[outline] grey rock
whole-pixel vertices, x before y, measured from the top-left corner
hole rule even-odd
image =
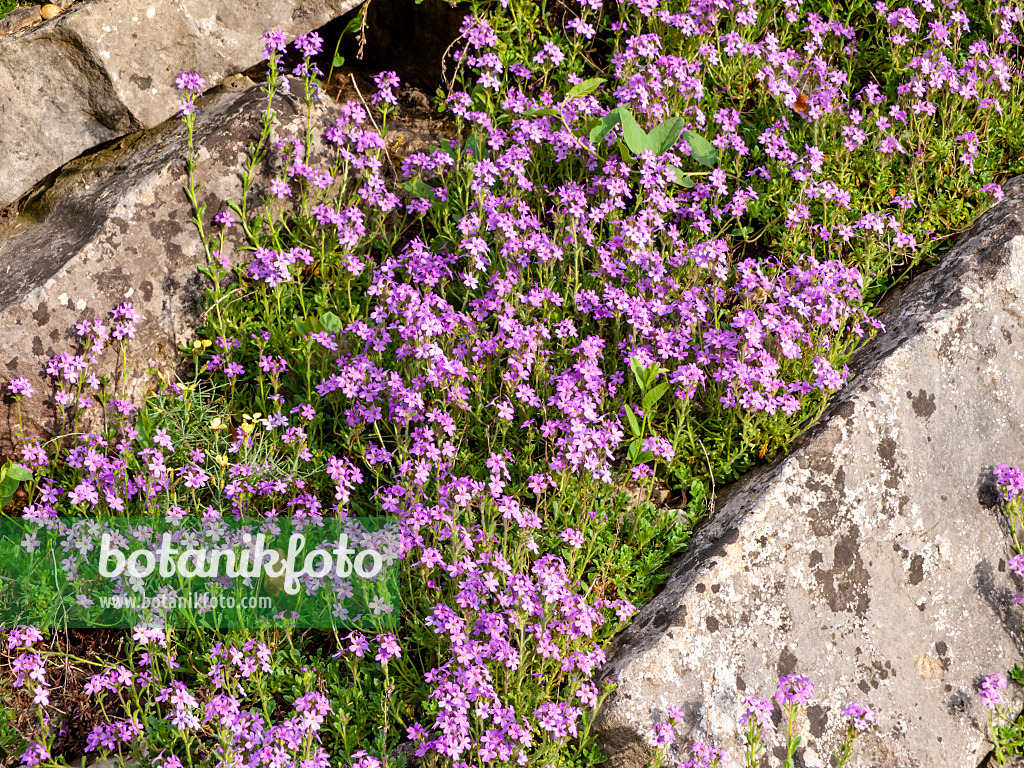
[[[109,310],[130,298],[143,316],[137,338],[129,345],[130,390],[137,392],[151,381],[147,366],[167,373],[174,367],[176,345],[187,341],[200,319],[205,281],[196,269],[206,259],[185,197],[187,136],[183,123],[175,119],[157,128],[121,140],[115,145],[70,163],[49,187],[29,197],[20,216],[0,233],[0,390],[15,376],[29,376],[37,396],[22,403],[26,434],[55,434],[52,409],[43,402],[51,389],[43,373],[46,361],[59,352],[76,352],[75,324],[94,317],[104,318]],[[199,201],[207,205],[206,231],[219,231],[211,218],[226,207],[224,201],[242,197],[239,175],[249,144],[258,140],[266,96],[260,87],[242,90],[218,89],[204,100],[196,120],[196,144],[200,151],[196,182],[203,185]],[[277,116],[272,143],[282,134],[302,131],[305,106],[291,96],[278,96],[274,106]],[[0,452],[9,451],[19,426],[18,408],[8,397],[0,406]],[[257,183],[249,199],[260,199],[269,176],[280,168],[272,153],[258,170]],[[333,123],[340,113],[335,102],[322,102],[316,109],[321,128]],[[240,229],[237,225],[227,232],[229,245]],[[108,351],[107,370],[114,362]]]
[[[17,35],[42,21],[40,7],[36,5],[17,7],[0,20],[0,37]]]
[[[181,100],[173,80],[180,71],[199,71],[211,87],[228,75],[256,65],[262,58],[261,36],[268,27],[281,27],[290,38],[314,29],[358,6],[364,0],[259,0],[253,3],[223,3],[210,0],[93,0],[73,5],[65,13],[17,38],[0,40],[0,153],[0,208],[17,199],[35,183],[92,147],[138,130],[155,127],[178,112]],[[38,62],[47,62],[44,77]]]
[[[885,305],[886,333],[866,344],[851,362],[856,375],[818,424],[798,440],[791,453],[728,489],[718,500],[718,511],[692,542],[689,553],[673,565],[666,586],[610,645],[605,676],[619,680],[596,725],[611,767],[643,766],[651,750],[645,745],[652,723],[666,721],[668,706],[681,705],[687,715],[679,743],[705,738],[740,759],[742,701],[745,695],[771,696],[780,674],[806,674],[815,685],[816,702],[799,720],[807,746],[806,765],[825,765],[842,729],[840,711],[855,700],[874,709],[878,726],[860,739],[851,766],[942,768],[979,765],[987,752],[987,712],[977,694],[980,680],[1022,661],[1021,611],[1011,603],[1018,586],[1006,565],[1014,553],[1005,516],[998,506],[991,470],[1001,462],[1024,462],[1024,182],[1020,176],[1007,186],[1007,199],[988,210],[941,262]],[[1023,707],[1020,689],[1011,682],[1007,695],[1014,715]],[[687,752],[673,751],[667,764],[675,764]]]

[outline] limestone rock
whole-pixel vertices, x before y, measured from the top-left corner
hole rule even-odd
[[[886,768],[942,768],[979,765],[987,752],[987,713],[976,693],[982,677],[1007,670],[1022,659],[1021,611],[1011,603],[1018,588],[1006,565],[1014,552],[990,474],[996,463],[1024,461],[1024,176],[1008,184],[1006,199],[989,210],[940,263],[887,303],[882,318],[888,330],[856,353],[851,367],[857,374],[816,427],[804,435],[789,454],[731,487],[718,500],[718,511],[671,570],[666,586],[611,644],[606,677],[620,680],[597,724],[611,767],[644,766],[651,723],[667,721],[667,707],[680,704],[687,714],[680,743],[704,739],[741,757],[738,721],[744,695],[771,696],[780,674],[805,673],[815,685],[816,703],[806,711],[806,765],[826,765],[841,728],[840,710],[856,700],[874,708],[878,727],[860,740],[851,766]],[[1022,707],[1020,688],[1010,683],[1014,714]],[[667,765],[684,760],[682,751],[670,753]]]
[[[32,5],[15,8],[3,17],[0,21],[0,37],[17,35],[43,20],[39,6]]]
[[[181,100],[173,81],[180,71],[199,71],[211,87],[229,74],[247,69],[262,60],[260,37],[267,28],[280,26],[290,38],[314,29],[358,6],[364,0],[259,0],[253,3],[223,3],[212,0],[93,0],[73,5],[65,13],[18,38],[0,39],[0,158],[0,208],[17,199],[35,183],[89,149],[132,132],[156,126],[176,114]],[[45,76],[40,76],[39,62],[47,62]]]
[[[27,434],[53,433],[52,411],[43,404],[51,389],[43,373],[46,361],[59,352],[75,352],[74,325],[84,320],[104,316],[114,307],[130,298],[144,317],[136,339],[129,345],[129,366],[135,378],[129,383],[136,390],[149,380],[145,370],[148,364],[166,372],[173,366],[177,344],[186,342],[199,321],[204,281],[195,268],[205,259],[184,192],[187,136],[183,123],[176,119],[69,164],[48,189],[30,196],[20,217],[0,233],[0,388],[5,395],[7,381],[21,374],[30,377],[37,395],[22,404]],[[241,198],[239,172],[246,157],[246,146],[258,140],[266,96],[260,87],[237,91],[221,89],[201,101],[196,123],[196,146],[201,150],[196,181],[203,185],[199,202],[207,204],[207,232],[219,231],[211,218],[225,208],[224,200]],[[291,96],[278,96],[274,106],[277,116],[272,143],[282,134],[302,131],[305,106]],[[17,407],[0,395],[0,452],[8,451],[18,427]],[[269,176],[280,167],[272,154],[265,159],[250,199],[259,199]],[[322,102],[317,109],[321,128],[332,125],[340,113],[335,102]],[[228,243],[240,227],[229,229]]]

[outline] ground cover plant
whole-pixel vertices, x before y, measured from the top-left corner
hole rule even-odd
[[[993,755],[997,765],[1005,765],[1009,758],[1024,755],[1024,718],[1017,717],[1011,710],[1003,694],[1008,685],[1008,676],[1002,673],[996,673],[986,677],[982,683],[979,693],[989,713],[988,723],[989,737],[994,747]],[[996,467],[993,474],[997,484],[1003,509],[1010,523],[1013,545],[1016,553],[1008,562],[1009,569],[1020,578],[1024,580],[1024,474],[1018,466],[1006,463]],[[1011,680],[1018,684],[1024,684],[1024,669],[1018,664],[1008,673]],[[1013,596],[1013,603],[1017,605],[1024,603],[1024,592]]]
[[[634,2],[472,4],[438,107],[455,126],[455,138],[428,152],[392,157],[384,139],[401,84],[392,72],[378,74],[376,91],[346,105],[330,130],[276,137],[272,109],[286,91],[312,109],[323,96],[315,72],[323,41],[314,32],[289,43],[278,30],[265,35],[268,114],[243,174],[243,199],[208,203],[193,181],[200,148],[191,147],[184,195],[207,253],[207,320],[187,349],[195,375],[165,384],[142,404],[94,373],[99,355],[122,355],[138,319],[129,303],[76,329],[83,349],[50,362],[66,437],[46,442],[30,438],[0,481],[0,495],[24,494],[22,514],[44,525],[57,516],[290,514],[383,516],[400,525],[401,625],[394,632],[301,631],[281,621],[247,630],[133,628],[88,657],[75,652],[72,636],[25,627],[6,634],[5,670],[10,700],[0,733],[13,765],[58,765],[86,754],[137,759],[151,765],[394,765],[415,759],[438,765],[592,765],[601,758],[590,727],[602,697],[603,646],[658,585],[660,566],[683,548],[720,486],[784,449],[846,382],[849,353],[881,327],[876,302],[916,266],[927,263],[991,201],[1022,163],[1018,5],[967,3]],[[770,700],[748,700],[746,766],[762,764],[776,738],[793,766],[799,747],[792,720],[811,695],[809,680],[782,679],[775,699],[788,725],[773,735]],[[852,702],[835,742],[842,765],[872,713]],[[201,119],[202,72],[178,75],[186,125]],[[672,488],[681,510],[660,509],[625,492],[657,481]],[[280,169],[265,206],[255,196],[256,171],[267,157]],[[710,767],[723,759],[713,745],[695,744],[688,765]],[[650,735],[655,763],[674,734],[669,721]],[[231,253],[225,233],[241,228],[245,245]],[[39,396],[18,379],[8,386],[16,398]],[[290,48],[300,63],[284,68],[281,57]]]

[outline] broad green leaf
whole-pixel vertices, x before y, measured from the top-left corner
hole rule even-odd
[[[400,186],[414,196],[422,198],[431,198],[434,189],[431,185],[427,184],[418,178],[415,178],[401,183]]]
[[[639,358],[631,357],[630,360],[630,368],[633,373],[638,386],[642,389],[645,387],[646,379],[646,372],[644,368],[641,364]]]
[[[682,135],[683,139],[691,146],[691,157],[699,163],[709,168],[714,168],[717,164],[718,157],[716,148],[712,145],[702,136],[691,131],[685,131]]]
[[[663,370],[656,361],[646,368],[645,374],[646,372],[646,381],[650,382],[654,380]]]
[[[599,143],[611,130],[616,125],[620,123],[620,113],[618,107],[611,110],[601,118],[596,126],[590,128],[588,132],[589,139],[595,144]]]
[[[9,468],[6,476],[20,482],[32,481],[33,473],[24,467],[18,464],[12,464]]]
[[[348,22],[345,29],[345,33],[356,35],[359,33],[366,11],[366,6],[364,5],[360,11]]]
[[[680,169],[673,166],[673,170],[675,174],[675,183],[688,188],[692,188],[694,185],[692,178]]]
[[[320,321],[323,326],[328,332],[333,333],[337,332],[342,326],[342,321],[337,315],[329,311],[326,311],[320,315]]]
[[[662,382],[654,387],[648,392],[644,396],[642,400],[642,406],[645,412],[649,411],[665,394],[671,386],[668,382]]]
[[[332,62],[332,67],[338,68],[343,66],[345,61],[344,57],[336,53]]]
[[[626,415],[632,432],[635,437],[641,437],[641,431],[639,422],[632,408],[627,404],[625,408]]]
[[[651,149],[651,145],[648,136],[638,124],[629,110],[623,107],[619,107],[619,113],[620,119],[623,129],[623,138],[630,151],[635,155],[639,154],[646,149]]]
[[[601,85],[607,80],[599,77],[589,79],[579,83],[571,88],[566,95],[566,100],[580,98],[591,94]]]
[[[523,117],[559,116],[561,112],[557,109],[551,108],[540,108],[527,111],[522,114]]]
[[[6,506],[12,499],[20,483],[12,477],[8,476],[0,482],[0,509]]]
[[[627,461],[631,464],[633,464],[639,453],[641,444],[638,437],[631,442],[627,454]]]
[[[673,117],[664,121],[654,128],[649,135],[649,140],[655,154],[663,154],[675,145],[682,133],[682,130],[685,123],[682,117]]]
[[[624,141],[620,139],[617,143],[618,150],[621,158],[627,163],[631,162],[632,158],[630,151]]]

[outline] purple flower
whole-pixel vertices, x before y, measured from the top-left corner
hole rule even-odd
[[[777,691],[774,699],[782,706],[794,704],[802,706],[813,700],[812,685],[805,675],[790,674],[780,678]]]
[[[276,28],[275,29],[267,30],[262,37],[262,41],[264,45],[264,58],[267,60],[276,59],[277,54],[287,51],[287,38],[283,30]]]
[[[400,81],[396,73],[391,71],[386,71],[374,76],[374,81],[377,86],[378,90],[371,98],[371,103],[376,104],[383,102],[393,105],[397,105],[397,98],[391,89],[398,88]]]
[[[12,395],[17,396],[22,396],[30,399],[34,393],[34,389],[26,376],[20,376],[15,378],[9,383],[8,388]]]
[[[986,707],[991,711],[995,711],[1006,704],[1000,692],[1007,687],[1007,680],[1004,675],[997,673],[986,678],[982,683],[979,695],[982,699]]]
[[[225,375],[229,378],[244,375],[245,371],[244,367],[238,363],[231,361],[224,368]]]
[[[192,91],[196,93],[201,93],[206,85],[205,81],[198,72],[182,72],[175,78],[175,84],[179,90],[183,90]]]
[[[581,549],[585,543],[585,539],[582,533],[578,530],[571,528],[567,528],[558,535],[563,541],[574,549]]]
[[[377,636],[378,651],[374,658],[383,665],[387,665],[388,661],[393,658],[400,658],[402,654],[400,645],[396,637],[390,633],[385,633]]]
[[[230,211],[226,210],[218,214],[214,218],[215,222],[222,225],[225,229],[229,229],[235,222],[234,217]]]
[[[771,729],[773,725],[771,718],[773,707],[770,699],[763,699],[755,697],[751,695],[747,695],[744,699],[743,704],[745,709],[739,720],[741,725],[746,725],[753,721],[763,730]]]
[[[304,57],[311,57],[316,55],[321,52],[323,40],[319,34],[314,31],[297,37],[294,42],[294,47],[296,51],[300,51]]]
[[[1005,501],[1012,501],[1019,497],[1024,497],[1024,474],[1018,466],[1004,463],[997,466],[993,473],[1000,486]]]
[[[872,710],[858,702],[854,702],[847,706],[842,713],[843,717],[851,718],[853,727],[859,731],[865,731],[871,724],[875,722],[875,717]]]
[[[651,739],[654,746],[658,748],[663,747],[673,742],[676,736],[672,724],[667,722],[654,724],[652,728]]]

